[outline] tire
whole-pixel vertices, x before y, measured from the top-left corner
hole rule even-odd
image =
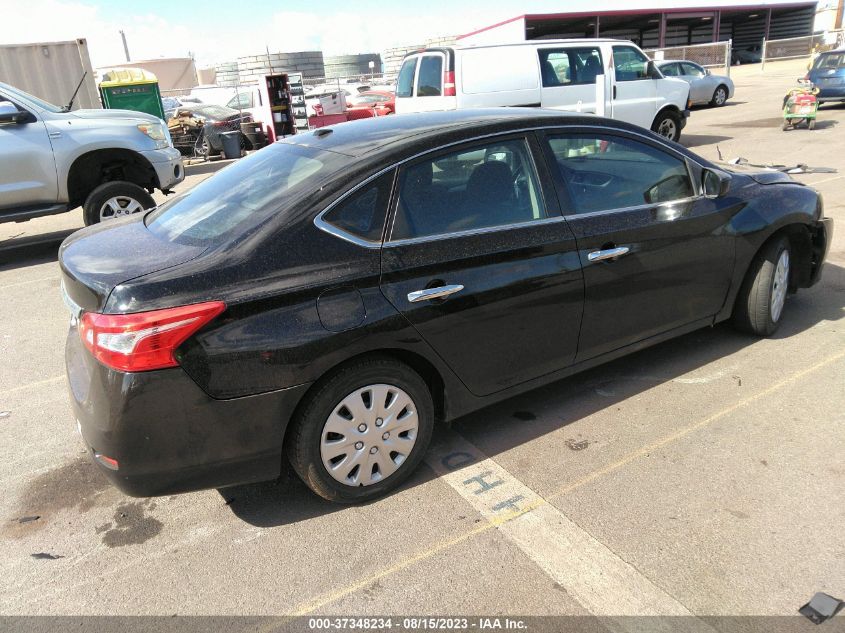
[[[710,105],[716,107],[720,107],[724,106],[728,98],[728,89],[723,85],[719,85],[716,89],[710,102]]]
[[[422,459],[430,441],[434,422],[434,407],[428,386],[418,374],[406,365],[390,358],[376,357],[351,364],[331,376],[311,395],[295,417],[285,447],[290,462],[295,472],[312,491],[327,500],[339,503],[357,503],[371,500],[384,495],[398,487],[413,471]],[[396,404],[378,411],[379,394]],[[336,470],[328,471],[331,463],[336,463]],[[402,430],[415,424],[414,431]],[[391,429],[396,429],[396,434],[389,436]],[[411,404],[403,407],[407,397]],[[367,407],[366,391],[370,393]]]
[[[652,131],[661,136],[675,142],[679,141],[681,132],[680,119],[678,114],[668,110],[664,110],[657,115],[652,125]]]
[[[89,226],[110,219],[138,213],[156,206],[154,199],[147,191],[138,185],[127,181],[111,181],[96,187],[88,196],[83,205],[83,217],[85,225]]]
[[[785,119],[783,123],[782,124],[782,130],[784,131],[788,131],[786,130],[790,129],[791,125],[788,120]]]
[[[814,130],[815,128],[816,120],[814,119],[809,119],[808,122],[808,129],[810,130]]]
[[[732,318],[734,326],[741,331],[764,337],[772,335],[778,328],[782,320],[784,305],[789,291],[790,265],[792,260],[790,244],[787,238],[781,237],[767,243],[753,261],[737,297]]]

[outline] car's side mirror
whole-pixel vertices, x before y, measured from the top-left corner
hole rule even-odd
[[[717,198],[722,197],[727,194],[730,188],[731,176],[723,172],[719,172],[708,169],[704,169],[702,179],[702,187],[705,198]]]
[[[647,65],[646,70],[647,77],[653,79],[662,79],[663,75],[653,60],[650,60]]]
[[[710,69],[705,69],[704,72],[706,76],[708,76],[712,75],[712,73]]]
[[[14,104],[8,101],[0,101],[0,123],[21,123],[27,121],[29,117],[28,112],[19,110]]]

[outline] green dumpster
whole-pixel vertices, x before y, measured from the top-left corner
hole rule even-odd
[[[156,76],[152,73],[142,69],[130,68],[115,68],[105,72],[99,86],[100,95],[104,107],[108,109],[124,109],[145,112],[164,119],[164,115],[159,87]]]

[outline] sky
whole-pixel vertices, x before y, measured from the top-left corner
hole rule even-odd
[[[327,55],[348,53],[381,52],[390,47],[417,44],[433,37],[463,34],[521,14],[596,10],[596,0],[401,0],[397,2],[364,0],[324,0],[289,2],[257,0],[0,0],[0,45],[86,38],[94,67],[118,64],[125,60],[119,30],[125,31],[132,60],[194,55],[198,68],[262,52],[321,50]],[[604,0],[599,4],[603,10],[640,8],[754,4],[752,0]],[[773,2],[788,2],[792,0],[769,0]]]

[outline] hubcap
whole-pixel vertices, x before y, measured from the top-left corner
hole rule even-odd
[[[778,259],[774,275],[771,296],[771,317],[773,322],[778,322],[784,306],[788,288],[790,262],[788,249],[781,252]]]
[[[143,210],[143,206],[136,199],[126,196],[114,196],[106,201],[101,207],[100,212],[100,221],[133,214]]]
[[[416,442],[418,430],[418,416],[415,404],[408,394],[396,386],[385,384],[373,384],[359,389],[349,394],[338,403],[324,424],[320,442],[321,459],[327,471],[336,481],[349,486],[368,486],[382,481],[396,472],[410,454]]]
[[[725,102],[726,98],[725,92],[723,89],[719,89],[716,94],[716,98],[715,100],[718,105],[722,105]]]
[[[663,119],[658,127],[658,134],[662,136],[671,140],[674,140],[676,132],[676,126],[674,121],[670,118]]]

